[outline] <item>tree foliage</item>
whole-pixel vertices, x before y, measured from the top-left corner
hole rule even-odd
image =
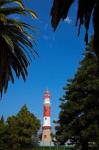
[[[99,85],[98,66],[96,54],[92,51],[90,43],[86,49],[83,60],[80,62],[80,66],[78,70],[73,79],[69,80],[68,83],[64,89],[64,94],[61,100],[59,119],[59,120],[55,122],[57,123],[56,128],[56,137],[58,141],[62,144],[69,140],[71,141],[71,143],[76,145],[77,146],[81,147],[81,150],[87,150],[94,146],[99,147]]]
[[[3,146],[3,144],[7,147],[12,149],[20,147],[28,147],[33,146],[32,144],[34,139],[32,138],[33,136],[37,138],[37,134],[40,127],[40,120],[36,118],[34,114],[29,112],[29,111],[26,106],[25,104],[21,109],[16,116],[14,116],[8,117],[8,118],[5,124],[4,123],[2,124],[0,123],[2,126],[2,128],[0,128],[0,136],[1,137],[2,134],[2,138],[0,138],[0,140],[0,141],[2,144]],[[37,145],[39,141],[36,141],[36,143]]]
[[[32,30],[34,34],[35,28],[30,25],[27,23],[21,20],[22,16],[28,16],[29,14],[33,17],[31,18],[36,18],[37,16],[35,12],[33,10],[27,9],[24,5],[22,0],[0,0],[0,90],[1,96],[3,91],[6,92],[8,85],[9,81],[13,81],[11,82],[14,83],[16,77],[19,78],[20,76],[20,74],[25,81],[28,73],[28,71],[27,69],[30,63],[30,56],[28,56],[32,53],[34,57],[35,55],[36,54],[37,54],[34,48],[35,41],[34,37],[29,34]],[[17,20],[15,15],[17,15],[19,19],[18,18]]]
[[[79,27],[78,36],[80,32],[81,25],[84,25],[86,31],[85,34],[85,40],[87,44],[88,42],[88,30],[90,25],[90,21],[92,18],[94,31],[93,36],[94,34],[93,39],[93,48],[99,59],[99,18],[98,20],[99,16],[99,0],[78,0],[78,9],[77,13],[76,26],[79,22]],[[57,27],[61,19],[65,19],[67,17],[69,10],[71,6],[76,0],[54,0],[53,5],[51,10],[52,22],[51,20],[52,26],[54,29],[54,31]]]

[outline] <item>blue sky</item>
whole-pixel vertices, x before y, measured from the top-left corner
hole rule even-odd
[[[77,34],[77,29],[75,26],[75,20],[74,16],[75,16],[76,5],[73,7],[69,14],[68,19],[60,23],[55,33],[54,33],[52,28],[51,25],[50,11],[52,3],[52,0],[27,0],[27,6],[37,12],[39,18],[35,21],[33,21],[29,18],[30,19],[27,19],[29,23],[36,26],[37,28],[37,35],[36,33],[37,44],[36,48],[39,54],[39,57],[37,57],[33,60],[29,69],[28,68],[29,72],[27,79],[25,83],[21,80],[23,79],[16,80],[15,84],[10,83],[9,86],[7,93],[3,97],[1,101],[0,102],[0,116],[3,114],[6,119],[8,116],[16,114],[25,103],[31,112],[33,112],[42,122],[43,112],[43,95],[45,90],[48,88],[51,94],[51,121],[56,120],[58,116],[59,112],[59,106],[60,102],[59,99],[63,94],[63,89],[62,89],[66,84],[68,79],[72,78],[76,71],[78,66],[79,66],[79,61],[81,60],[83,51],[85,47],[83,39],[84,34],[82,30],[80,37],[78,39]]]

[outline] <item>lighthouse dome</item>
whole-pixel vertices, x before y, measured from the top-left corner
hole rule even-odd
[[[50,98],[50,95],[48,90],[46,90],[44,94],[44,100],[46,98]]]

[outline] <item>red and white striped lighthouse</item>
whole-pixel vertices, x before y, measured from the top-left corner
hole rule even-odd
[[[46,90],[44,94],[44,106],[43,119],[42,134],[42,139],[43,145],[48,146],[49,146],[52,140],[51,139],[51,130],[50,115],[50,108],[51,110],[50,103],[50,95],[48,90]]]
[[[44,107],[43,120],[43,130],[45,128],[50,129],[51,128],[50,119],[50,95],[47,89],[44,94]]]

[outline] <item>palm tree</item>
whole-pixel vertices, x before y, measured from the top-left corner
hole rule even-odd
[[[35,12],[26,8],[25,7],[22,1],[23,0],[0,0],[0,93],[2,97],[2,92],[6,92],[6,89],[7,91],[9,81],[13,81],[11,82],[14,83],[16,76],[18,79],[21,75],[24,80],[25,80],[28,73],[28,71],[27,69],[30,63],[30,53],[34,54],[33,55],[33,57],[36,53],[34,46],[35,41],[33,37],[28,32],[29,30],[34,32],[36,30],[32,26],[24,22],[19,20],[20,19],[15,19],[15,15],[23,15],[25,16],[31,14],[33,18],[36,18],[37,16]]]
[[[87,45],[88,42],[88,31],[90,23],[91,18],[93,21],[93,26],[94,30],[93,37],[93,49],[94,49],[97,56],[98,56],[98,61],[99,59],[99,0],[78,0],[78,8],[76,24],[76,26],[79,21],[79,27],[78,36],[80,32],[80,29],[81,25],[85,25],[84,26],[86,30],[85,35],[85,39]],[[67,17],[68,13],[69,10],[74,1],[77,1],[75,0],[54,0],[53,6],[51,11],[52,21],[52,27],[53,27],[55,31],[61,19],[63,19],[63,20]]]

